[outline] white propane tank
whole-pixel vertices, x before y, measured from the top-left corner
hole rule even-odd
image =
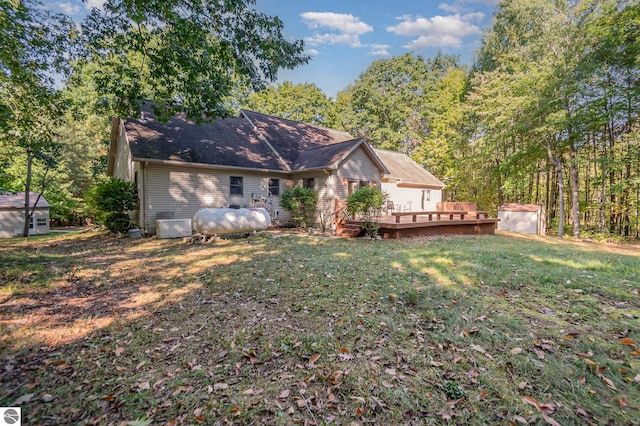
[[[198,211],[193,218],[193,227],[195,231],[203,235],[210,236],[235,233],[246,233],[265,229],[270,225],[271,219],[267,210],[263,208],[242,208],[238,209],[222,208],[206,208]]]

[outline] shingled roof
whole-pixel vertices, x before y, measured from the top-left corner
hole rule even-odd
[[[242,118],[234,118],[220,119],[210,124],[198,124],[185,118],[184,114],[171,117],[168,123],[159,123],[150,110],[145,110],[143,119],[128,119],[124,124],[132,153],[133,159],[173,160],[193,163],[284,171],[286,168],[248,120]]]
[[[0,191],[0,208],[24,208],[25,204],[25,192],[18,192]],[[38,197],[40,194],[39,192],[29,192],[29,201],[32,208]],[[36,206],[36,207],[43,208],[50,207],[49,203],[43,198],[45,197],[40,197]]]
[[[298,159],[301,152],[313,149],[324,147],[342,142],[350,141],[354,139],[350,134],[319,126],[284,119],[242,109],[241,114],[254,124],[260,133],[269,141],[282,157],[287,162],[293,167]],[[318,150],[317,155],[322,153]]]
[[[141,119],[126,119],[124,124],[133,158],[139,161],[145,160],[178,161],[182,162],[287,172],[327,168],[332,169],[354,149],[365,142],[361,139],[355,139],[347,133],[319,126],[302,123],[270,116],[252,111],[242,110],[239,118],[220,119],[208,124],[197,124],[191,120],[187,120],[184,114],[171,117],[168,123],[159,123],[150,108],[145,108]]]
[[[388,169],[389,173],[384,175],[382,179],[389,179],[396,180],[399,186],[431,187],[439,189],[445,187],[444,183],[418,164],[408,156],[402,153],[388,150],[374,149],[376,154]]]

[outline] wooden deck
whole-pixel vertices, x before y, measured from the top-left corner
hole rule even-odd
[[[423,235],[495,234],[496,225],[500,219],[489,217],[488,212],[448,211],[426,211],[422,212],[400,212],[383,215],[379,221],[380,226],[379,233],[384,239],[393,238],[400,238]],[[356,220],[347,220],[346,224],[353,227],[361,223]]]
[[[490,218],[488,212],[483,211],[453,210],[397,212],[390,211],[380,217],[378,222],[380,226],[379,233],[383,238],[399,238],[422,235],[473,234],[494,234],[497,224],[501,220],[496,218]],[[346,201],[340,199],[336,204],[336,214],[333,219],[336,226],[336,235],[344,237],[355,237],[364,234],[361,221],[352,219],[346,211]]]

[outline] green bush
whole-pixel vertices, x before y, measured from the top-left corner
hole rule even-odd
[[[347,199],[347,211],[355,218],[359,217],[363,222],[363,226],[367,234],[372,237],[377,235],[379,227],[379,220],[381,213],[381,208],[384,204],[386,200],[386,195],[377,187],[361,187],[352,193]]]
[[[131,226],[131,222],[129,218],[128,212],[135,209],[138,201],[137,189],[134,183],[126,182],[117,178],[112,177],[99,183],[85,194],[85,201],[89,210],[89,215],[95,219],[97,223],[105,225],[110,230],[114,232],[126,232]]]
[[[305,228],[309,226],[313,223],[314,216],[318,199],[318,193],[310,188],[296,187],[294,188],[288,188],[283,191],[280,200],[280,205],[291,214],[291,219],[295,226]]]

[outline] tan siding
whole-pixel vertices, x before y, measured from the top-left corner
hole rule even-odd
[[[134,171],[131,151],[124,130],[123,124],[121,124],[119,129],[118,142],[115,159],[113,176],[132,183],[134,176]]]
[[[303,186],[303,179],[312,178],[314,179],[314,189],[318,194],[317,214],[314,221],[318,226],[321,220],[319,212],[322,212],[324,215],[333,213],[335,196],[334,186],[335,179],[335,175],[327,172],[322,172],[320,173],[314,173],[296,174],[293,180],[293,186]]]
[[[286,181],[282,177],[248,173],[239,171],[233,172],[181,167],[170,167],[155,165],[147,165],[145,175],[145,188],[143,204],[147,207],[145,221],[146,232],[155,233],[155,224],[158,214],[164,215],[171,214],[177,219],[191,219],[200,208],[222,208],[234,204],[244,207],[267,207],[274,219],[288,220],[287,216],[280,206],[278,197],[268,197],[268,190],[269,178],[279,178],[281,191]],[[243,176],[243,195],[230,195],[230,176]],[[252,193],[260,196],[262,202],[253,202]]]
[[[359,147],[341,164],[337,174],[335,193],[337,198],[342,199],[346,199],[348,195],[348,181],[367,181],[373,183],[379,187],[381,183],[381,172],[366,153],[363,148]]]

